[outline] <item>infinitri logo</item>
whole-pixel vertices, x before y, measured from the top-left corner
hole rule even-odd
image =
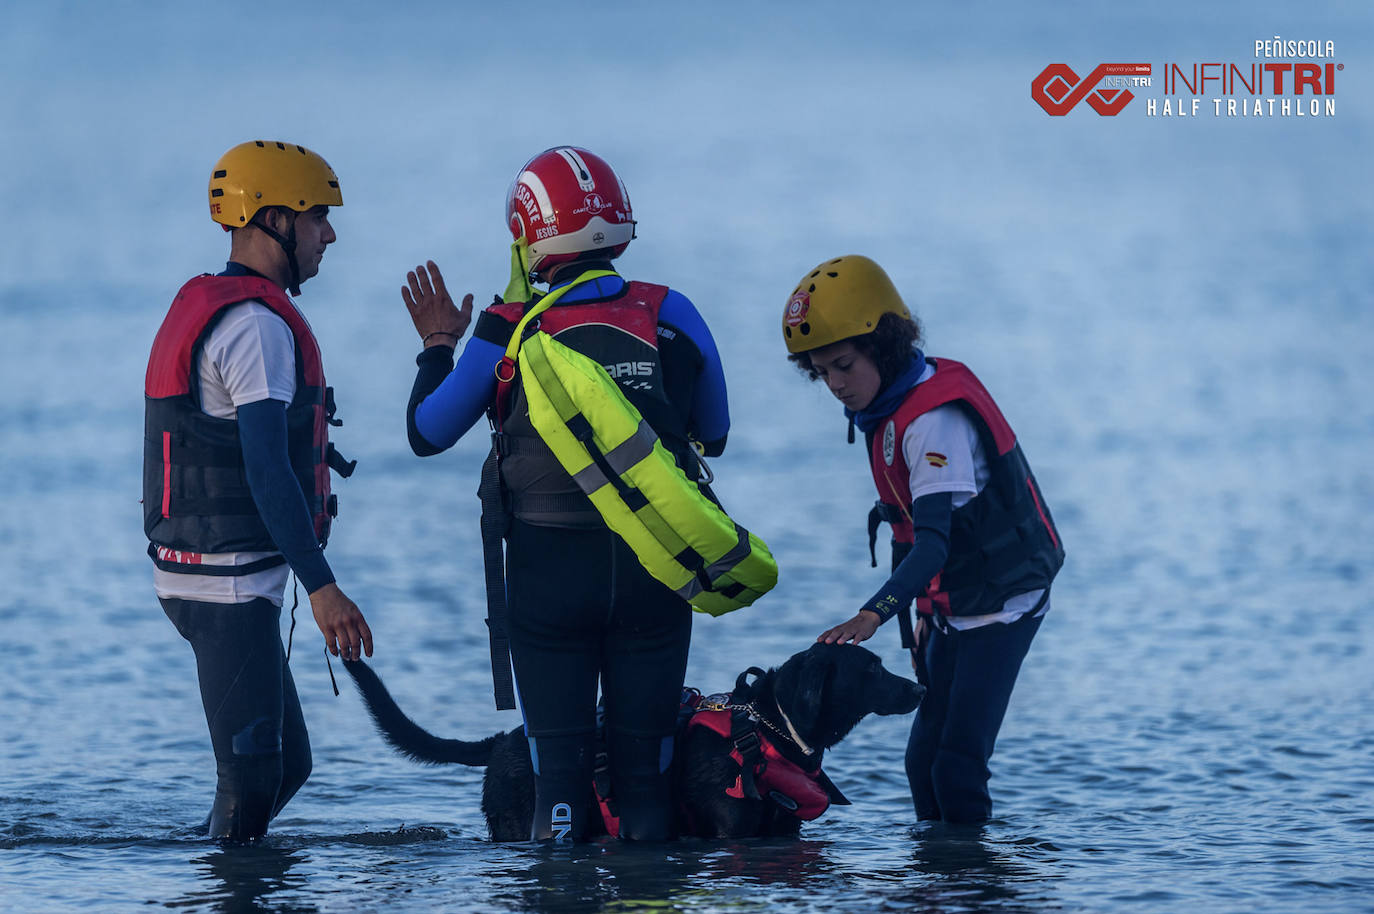
[[[1073,69],[1061,62],[1046,67],[1031,83],[1031,96],[1050,116],[1064,116],[1084,99],[1100,116],[1115,116],[1135,97],[1128,87],[1148,87],[1151,83],[1152,65],[1132,63],[1102,63],[1081,81]]]

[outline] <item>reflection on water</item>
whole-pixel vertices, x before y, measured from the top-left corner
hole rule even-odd
[[[264,844],[256,847],[221,848],[189,860],[193,870],[194,888],[180,896],[165,903],[166,907],[176,909],[191,908],[199,911],[232,913],[268,909],[286,914],[306,914],[320,909],[306,897],[284,900],[276,896],[304,890],[308,880],[301,874],[290,873],[302,861],[299,853]]]
[[[511,883],[495,897],[511,910],[550,912],[617,912],[711,910],[757,910],[765,896],[773,905],[804,902],[810,889],[827,884],[832,873],[824,841],[770,839],[733,843],[686,840],[669,845],[619,843],[608,840],[582,848],[543,847],[526,850],[520,865],[507,874]]]

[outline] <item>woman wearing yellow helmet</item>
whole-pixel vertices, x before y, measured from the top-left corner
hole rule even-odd
[[[864,434],[879,500],[869,516],[870,548],[883,521],[892,525],[892,574],[854,616],[819,635],[822,642],[857,643],[868,639],[883,622],[896,615],[918,675],[928,690],[914,722],[905,760],[917,817],[976,823],[991,816],[988,762],[1022,661],[1048,607],[1050,586],[1065,556],[1058,531],[1011,428],[984,387],[967,367],[950,359],[927,358],[919,347],[921,330],[880,265],[865,257],[851,255],[826,261],[802,278],[784,308],[783,333],[791,361],[827,386],[844,405],[852,442],[856,425]],[[919,616],[914,627],[909,613],[914,598]]]

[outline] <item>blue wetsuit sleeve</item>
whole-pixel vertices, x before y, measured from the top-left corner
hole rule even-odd
[[[312,593],[335,580],[315,534],[313,520],[302,488],[291,467],[287,441],[286,404],[279,400],[265,399],[237,407],[237,419],[247,480],[254,502],[270,536],[308,593]]]
[[[439,387],[443,380],[451,373],[454,362],[454,351],[452,347],[439,345],[422,349],[416,358],[417,372],[407,407],[406,418],[408,440],[413,451],[418,456],[431,456],[444,450],[435,446],[423,437],[416,424],[416,412],[420,404]]]
[[[705,448],[707,456],[717,456],[724,450],[730,423],[726,384],[720,356],[713,337],[703,318],[689,299],[675,290],[669,290],[660,307],[659,320],[686,335],[694,344],[703,358],[703,363],[695,390],[689,421],[692,431]]]
[[[452,363],[453,351],[440,345],[426,349],[417,358],[418,370],[407,411],[407,428],[412,449],[419,457],[436,454],[452,446],[477,422],[494,398],[496,390],[495,367],[504,354],[504,347],[474,335],[467,343],[456,364]]]
[[[912,505],[912,519],[914,530],[914,541],[912,547],[884,584],[861,608],[874,612],[885,622],[914,599],[944,567],[948,554],[952,507],[952,492],[939,492],[919,497]]]

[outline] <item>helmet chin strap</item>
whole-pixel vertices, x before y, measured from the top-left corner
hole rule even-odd
[[[274,230],[264,222],[254,222],[256,226],[279,244],[286,256],[290,272],[290,278],[288,290],[292,296],[300,296],[300,269],[295,253],[297,241],[296,236],[296,214],[293,210],[288,233],[284,236]]]

